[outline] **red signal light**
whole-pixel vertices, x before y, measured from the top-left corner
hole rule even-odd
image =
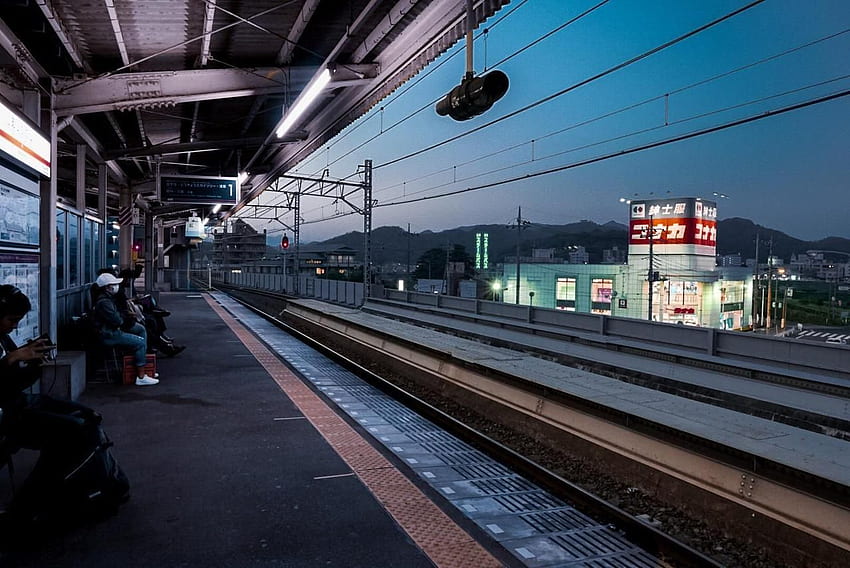
[[[284,234],[281,240],[280,247],[285,250],[289,248],[289,240],[288,235]]]

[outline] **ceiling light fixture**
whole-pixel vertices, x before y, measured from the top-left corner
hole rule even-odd
[[[300,95],[283,119],[276,131],[276,136],[279,138],[285,135],[313,102],[330,81],[331,77],[330,71],[327,68],[322,71]]]

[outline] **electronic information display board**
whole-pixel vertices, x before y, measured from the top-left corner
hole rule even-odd
[[[159,190],[160,202],[169,203],[214,204],[235,205],[239,198],[239,190],[237,179],[228,177],[164,175],[160,177]]]

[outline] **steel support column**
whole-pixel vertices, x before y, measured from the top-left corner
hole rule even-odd
[[[132,249],[134,226],[132,221],[128,224],[123,224],[120,226],[119,239],[119,265],[120,269],[129,268],[133,268],[132,257]],[[128,186],[122,186],[119,190],[119,211],[133,206],[133,199],[132,188]]]
[[[86,157],[87,147],[83,144],[76,144],[76,190],[75,205],[81,216],[84,217],[86,209],[85,194],[86,184],[85,173]]]
[[[154,278],[154,266],[153,262],[154,252],[154,217],[150,211],[145,211],[144,231],[144,246],[143,248],[145,256],[144,261],[144,292],[149,293],[153,290]]]
[[[100,248],[96,253],[97,255],[95,268],[98,269],[106,266],[106,261],[105,252],[107,244],[106,233],[109,226],[108,215],[107,189],[108,179],[107,167],[105,163],[98,164],[98,200],[97,202],[98,216],[103,222]]]
[[[57,118],[52,109],[52,95],[46,95],[45,100],[47,108],[41,111],[41,124],[49,127],[51,175],[49,179],[41,178],[39,186],[40,201],[39,222],[40,233],[39,242],[40,247],[39,264],[39,328],[42,333],[46,332],[55,342],[57,338],[57,280],[56,276],[57,256],[56,222],[57,214],[57,175],[58,167]]]
[[[364,303],[371,295],[371,241],[372,219],[372,160],[365,160],[364,165],[363,191],[364,193],[364,209],[363,213],[364,223],[364,276]]]
[[[294,261],[293,276],[294,280],[293,289],[296,295],[300,295],[300,223],[301,219],[300,210],[300,200],[301,194],[300,191],[295,193],[293,201],[295,216],[293,227],[294,249]]]

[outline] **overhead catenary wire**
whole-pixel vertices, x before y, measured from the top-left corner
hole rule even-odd
[[[603,155],[576,163],[568,164],[555,168],[495,182],[474,187],[463,189],[459,191],[443,193],[437,195],[407,200],[397,201],[389,203],[380,203],[375,206],[380,207],[387,207],[442,197],[447,197],[454,195],[487,187],[492,187],[551,173],[580,166],[588,163],[592,163],[613,157],[662,145],[724,129],[779,113],[787,112],[789,109],[779,109],[775,111],[769,111],[767,114],[717,126],[701,131],[686,134],[679,137],[675,137],[633,148],[626,149],[611,155]],[[668,94],[680,93],[686,90],[755,66],[761,63],[775,59],[796,51],[841,35],[850,31],[845,29],[834,34],[776,54],[766,58],[700,81],[679,88],[669,92]],[[753,2],[729,14],[702,26],[674,40],[629,60],[593,77],[600,78],[610,73],[612,69],[620,69],[629,64],[658,51],[696,33],[718,23],[743,11],[760,4],[760,2]],[[588,80],[586,80],[581,83],[571,86],[548,97],[523,108],[527,110],[559,95],[571,91],[579,85],[587,84]],[[743,105],[734,105],[736,106],[713,111],[678,121],[675,123],[679,123],[689,120],[730,109],[738,107]],[[421,153],[435,146],[420,150],[413,154],[399,158],[375,167],[382,167]],[[520,110],[491,122],[486,125],[479,127],[476,131],[512,116],[513,116],[524,109]],[[328,218],[305,222],[305,224],[321,222],[331,218],[335,219],[347,214],[343,213]],[[577,150],[575,148],[547,156],[537,158],[540,159],[546,159],[569,152]],[[799,107],[795,105],[790,110],[794,110],[810,104],[817,104],[822,101],[814,100],[816,101],[803,103]],[[439,143],[438,145],[445,144],[467,135],[472,131]],[[644,104],[652,100],[657,100],[663,96],[660,95],[635,104]],[[583,146],[588,147],[602,143],[603,142],[599,142]],[[772,95],[763,99],[774,98],[781,95]],[[507,150],[492,152],[488,155],[496,154]],[[389,186],[387,188],[383,188],[379,191],[383,191],[395,186]],[[428,176],[426,174],[415,179],[421,179]],[[627,135],[633,135],[642,131],[638,131]],[[626,136],[621,136],[616,139],[621,139]],[[445,171],[449,168],[444,168],[440,171]],[[842,96],[840,93],[834,96]],[[553,133],[544,136],[555,135]],[[512,149],[519,145],[513,145]],[[743,104],[752,104],[752,100],[751,102]],[[405,117],[404,121],[410,118]],[[610,138],[607,142],[613,141]],[[421,112],[421,109],[415,112]],[[361,148],[363,144],[357,147]],[[329,163],[334,163],[338,160]],[[396,187],[400,184],[395,184]]]
[[[558,167],[481,185],[432,196],[423,197],[411,200],[399,201],[391,203],[379,203],[374,207],[387,207],[451,196],[520,181],[551,174],[630,154],[705,135],[798,110],[810,106],[827,102],[850,95],[850,89],[839,92],[772,111],[767,111],[756,115],[685,134],[603,155]]]
[[[526,165],[535,161],[542,161],[580,150],[587,149],[638,135],[660,130],[709,116],[776,98],[799,92],[850,78],[849,74],[790,90],[684,118],[676,121],[640,129],[599,141],[597,141],[539,157],[534,160],[526,160],[507,165],[499,168],[490,168],[486,172],[468,176],[418,190],[412,194],[408,194],[404,200],[379,203],[374,207],[387,207],[424,201],[440,197],[445,197],[476,190],[485,187],[491,187],[529,178],[538,174],[529,174],[490,184],[435,195],[414,198],[409,195],[416,195],[437,189]],[[763,115],[756,115],[753,119],[770,116],[777,113],[785,112],[782,108],[777,111],[768,111]],[[613,157],[633,152],[629,148],[607,155]],[[556,168],[552,173],[587,163],[582,162],[576,165],[568,165],[561,168]],[[638,103],[638,105],[661,98],[657,96]],[[309,223],[321,222],[330,219],[326,218],[313,221]],[[330,218],[337,218],[348,213],[336,215]]]
[[[379,169],[420,155],[465,137],[525,112],[588,84],[634,64],[726,21],[764,2],[766,0],[755,0],[748,4],[698,27],[675,38],[605,70],[554,93],[500,117],[417,151],[399,157],[384,163],[374,165],[372,169]]]
[[[711,28],[752,8],[762,3],[765,0],[755,0],[748,4],[730,12],[662,44],[592,76],[507,114],[474,128],[424,148],[381,164],[373,165],[375,170],[415,157],[460,139],[530,110],[629,66]],[[431,101],[383,131],[360,144],[333,162],[340,160],[373,141],[384,133],[408,120],[425,109],[431,107],[435,101]],[[571,24],[602,6],[604,2],[597,5],[570,21]],[[526,48],[516,51],[515,56]]]
[[[398,183],[383,187],[378,191],[382,192],[406,183],[410,183],[448,171],[455,167],[459,167],[512,150],[519,148],[532,142],[538,142],[550,137],[612,117],[662,99],[670,95],[679,94],[774,60],[838,37],[850,32],[850,27],[840,31],[758,60],[669,91],[591,118],[535,137],[533,139],[514,144],[451,166],[410,178]],[[712,111],[697,116],[706,116],[741,106],[767,100],[837,80],[847,76],[843,76],[835,79],[809,85],[805,87],[758,99],[716,111]],[[690,119],[685,119],[668,123],[671,125],[685,121]]]
[[[362,142],[339,156],[333,162],[327,163],[325,168],[338,162],[426,110],[432,108],[436,102],[440,100],[441,96],[431,100],[386,128],[381,128],[380,132]],[[495,68],[523,52],[533,44],[535,44],[585,17],[607,3],[610,0],[605,0],[545,34],[537,39],[502,59],[499,63],[490,68]],[[418,77],[408,86],[380,107],[384,108],[390,105],[415,86],[457,56],[464,53],[463,48],[459,48],[441,61],[433,65],[433,67]],[[528,1],[525,0],[495,21],[486,29],[489,31],[504,21]],[[363,121],[355,126],[355,129],[348,131],[328,145],[329,148],[340,142],[353,131],[367,122]],[[485,32],[481,32],[477,37],[481,37]]]
[[[700,26],[673,39],[621,63],[530,104],[477,127],[427,147],[392,160],[386,163],[373,165],[373,169],[379,169],[419,155],[455,141],[486,128],[523,113],[547,102],[629,66],[695,35],[711,28],[762,3],[765,0],[755,0],[748,4]],[[392,125],[387,129],[363,142],[333,162],[340,160],[373,141],[387,131],[400,125],[434,104],[435,99]],[[571,19],[569,23],[574,23],[581,18],[602,6],[603,2],[586,11],[578,17]],[[524,50],[517,50],[516,55]],[[563,29],[564,25],[558,28]]]

